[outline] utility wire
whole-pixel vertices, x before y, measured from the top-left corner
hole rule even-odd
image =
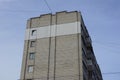
[[[18,10],[6,9],[0,9],[1,12],[42,12],[44,11],[34,10]],[[52,13],[52,10],[47,1],[48,0],[44,0],[44,1],[51,13]]]
[[[44,11],[34,10],[20,10],[8,9],[0,9],[0,11],[13,12],[42,12]]]
[[[107,75],[116,74],[120,74],[120,72],[109,72],[107,73],[102,73],[103,75]]]
[[[112,51],[113,53],[120,54],[120,52],[118,48],[114,48],[114,47],[108,45],[108,46],[104,44],[98,43],[93,43],[100,46],[98,47],[103,47],[100,49],[106,48],[103,50]],[[93,47],[94,47],[94,46],[93,45]]]
[[[101,41],[103,42],[99,41],[93,41],[93,43],[97,43],[104,44],[105,46],[105,44],[113,46],[113,45],[119,47],[120,47],[120,43],[110,42],[105,42]]]
[[[51,12],[52,14],[52,10],[47,1],[48,0],[44,0],[44,1],[46,4],[48,8]]]

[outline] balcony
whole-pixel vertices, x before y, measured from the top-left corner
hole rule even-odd
[[[93,71],[93,65],[92,60],[87,60],[88,71]]]
[[[87,59],[92,59],[93,58],[93,54],[91,50],[87,50]]]
[[[91,48],[92,47],[91,42],[92,44],[92,41],[90,37],[86,37],[86,44],[87,48]]]

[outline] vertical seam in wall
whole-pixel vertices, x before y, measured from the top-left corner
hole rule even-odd
[[[79,51],[80,53],[79,48],[79,30],[78,26],[79,28],[78,23],[78,12],[76,12],[77,20],[77,36],[78,40],[77,38],[78,42],[78,66],[79,76],[79,80],[80,80],[80,55]]]
[[[47,80],[49,80],[49,74],[50,62],[50,55],[51,43],[51,32],[52,20],[52,15],[51,13],[50,20],[50,31],[49,44],[49,49],[48,62],[48,71],[47,76]]]
[[[29,44],[29,40],[28,40],[27,44],[27,48],[26,51],[27,49],[26,53],[26,57],[25,64],[24,75],[24,79],[22,80],[25,80],[26,71],[27,65],[28,67],[27,62],[28,56]],[[30,27],[31,29],[31,18],[30,20]],[[30,29],[29,31],[29,37],[27,38],[30,38]],[[27,23],[27,25],[28,25],[28,24]]]
[[[56,22],[55,35],[55,45],[54,58],[54,80],[55,80],[56,74],[56,48],[57,44],[56,46],[57,36],[56,37],[57,33],[57,12],[56,15]]]
[[[35,52],[34,57],[33,70],[33,78],[34,80],[35,68],[35,61],[36,63],[35,59],[36,60],[37,48],[37,35],[38,31],[36,29],[36,36],[35,43],[36,41],[35,46],[35,51],[32,52]]]

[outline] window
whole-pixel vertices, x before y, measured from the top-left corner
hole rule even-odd
[[[30,46],[30,47],[34,47],[35,45],[35,41],[31,41]]]
[[[37,31],[36,30],[32,30],[32,31],[31,35],[34,36],[35,36]]]
[[[33,52],[29,54],[29,59],[31,60],[35,59],[35,53]]]
[[[28,72],[30,72],[28,73],[33,72],[33,65],[29,65],[28,68]]]

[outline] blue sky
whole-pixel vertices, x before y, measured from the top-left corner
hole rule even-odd
[[[93,43],[94,50],[98,63],[99,64],[102,71],[102,73],[116,72],[120,72],[120,45],[120,35],[119,37],[120,31],[120,1],[118,0],[69,0],[47,0],[53,12],[53,13],[66,10],[68,11],[72,11],[76,10],[81,11],[82,15],[83,15],[84,21],[91,36]],[[50,12],[45,3],[44,0],[0,0],[0,38],[1,36],[0,42],[1,46],[0,47],[1,54],[0,63],[0,76],[1,80],[15,80],[19,79],[20,72],[21,68],[22,58],[23,53],[24,39],[26,24],[26,20],[32,17],[34,17],[38,16],[42,14],[50,13]],[[104,80],[120,80],[120,74],[103,74],[103,76]]]

